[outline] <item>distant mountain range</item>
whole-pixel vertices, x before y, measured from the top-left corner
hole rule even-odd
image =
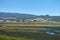
[[[6,12],[8,13],[4,12],[0,12],[0,18],[11,18],[9,17],[16,18],[18,20],[22,19],[20,20],[31,19],[42,18],[54,21],[60,21],[60,16],[54,16],[44,15],[46,16],[42,15],[40,16],[28,14],[18,13],[10,13]]]
[[[17,13],[12,13],[0,12],[0,18],[10,18],[10,17],[18,19],[30,19],[37,18],[39,16],[29,14]]]

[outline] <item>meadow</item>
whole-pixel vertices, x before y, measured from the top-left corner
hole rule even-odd
[[[58,34],[54,35],[51,35],[46,33],[46,31],[51,31],[49,30],[55,31],[59,34],[60,34],[60,27],[47,27],[49,26],[45,27],[47,26],[42,27],[41,25],[41,27],[37,26],[33,27],[35,26],[30,26],[32,27],[28,26],[27,27],[25,26],[26,27],[22,26],[18,27],[20,26],[11,27],[13,26],[9,27],[2,27],[1,25],[0,30],[0,34],[2,38],[2,39],[0,40],[6,40],[4,39],[9,40],[26,40],[24,39],[29,40],[59,40],[60,39],[60,35],[56,35]],[[2,37],[2,36],[3,36],[4,37]],[[8,37],[8,38],[7,39],[7,37]]]
[[[0,40],[31,40],[26,38],[20,37],[14,37],[5,35],[1,35],[0,33]]]

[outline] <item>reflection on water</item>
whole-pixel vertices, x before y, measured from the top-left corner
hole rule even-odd
[[[52,32],[49,31],[45,33],[48,33],[46,34],[54,35],[56,33]]]

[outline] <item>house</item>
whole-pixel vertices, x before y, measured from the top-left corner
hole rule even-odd
[[[29,19],[23,20],[26,22],[46,22],[48,21],[42,18],[37,18],[35,19]]]
[[[46,22],[48,21],[42,18],[37,18],[32,20],[35,22]]]

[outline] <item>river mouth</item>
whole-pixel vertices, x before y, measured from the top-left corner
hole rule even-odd
[[[0,29],[0,34],[8,35],[8,36],[15,36],[15,37],[25,37],[30,39],[34,39],[34,40],[59,40],[60,39],[60,35],[59,35],[60,34],[60,27],[40,27],[40,30],[39,27],[37,29],[33,27],[31,27],[31,28],[30,27],[28,28],[26,27],[27,29],[24,29],[24,27],[23,28],[20,27],[21,28],[17,27],[16,29],[15,27],[8,27],[6,28],[5,26],[3,29]],[[15,28],[14,30],[13,28]],[[52,32],[53,34],[51,34]],[[33,28],[31,29],[31,28]],[[29,28],[30,28],[30,29]]]

